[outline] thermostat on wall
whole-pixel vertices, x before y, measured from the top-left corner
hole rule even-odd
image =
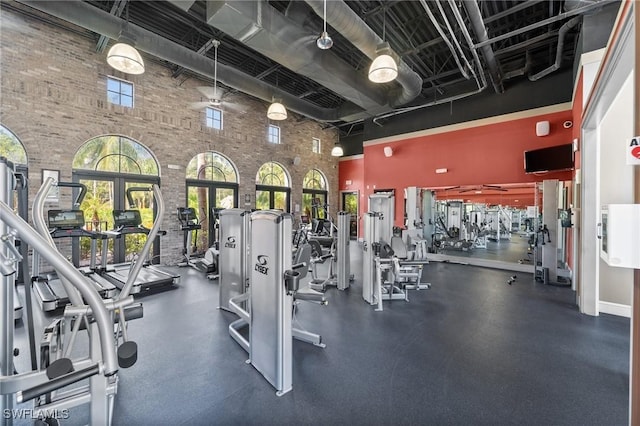
[[[599,237],[601,241],[600,248],[600,256],[609,266],[640,269],[640,204],[610,204],[602,207],[601,212],[601,221],[598,225],[600,229]]]

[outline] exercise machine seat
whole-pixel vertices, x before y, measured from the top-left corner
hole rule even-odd
[[[394,268],[395,282],[400,283],[404,282],[419,283],[421,278],[423,265],[429,263],[426,261],[415,261],[407,260],[408,254],[405,244],[401,237],[393,236],[391,239],[391,246],[394,252]]]
[[[408,257],[408,253],[404,242],[401,237],[397,236],[393,236],[391,239],[391,247],[394,253],[394,256],[405,261]]]
[[[300,273],[298,280],[305,278],[307,274],[312,261],[311,257],[314,250],[309,242],[308,243],[301,246],[296,253],[293,262],[294,265],[304,264],[306,266],[296,269]],[[327,301],[324,295],[324,293],[316,291],[310,288],[306,288],[303,290],[299,290],[294,293],[294,299],[308,301],[323,304],[327,304]]]

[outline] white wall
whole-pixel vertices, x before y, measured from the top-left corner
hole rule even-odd
[[[634,91],[633,72],[626,79],[623,85],[601,121],[599,128],[599,158],[600,178],[599,187],[600,205],[633,203],[633,166],[626,165],[626,150],[629,140],[633,135],[633,97]],[[600,301],[625,305],[631,305],[633,278],[633,270],[625,268],[617,268],[608,266],[604,261],[600,259],[599,271],[600,291]]]

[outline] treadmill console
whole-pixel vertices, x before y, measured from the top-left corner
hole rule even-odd
[[[48,210],[48,224],[49,228],[54,229],[68,230],[75,229],[82,229],[85,224],[84,213],[80,210]]]
[[[124,228],[139,227],[142,223],[140,213],[138,210],[114,210],[113,213],[114,220],[114,224],[116,228]]]
[[[201,229],[201,225],[199,224],[195,209],[190,207],[177,207],[177,214],[180,225],[181,230],[186,231],[190,231],[197,230]]]
[[[178,219],[179,219],[181,223],[197,222],[197,217],[195,211],[195,209],[190,207],[179,207],[177,210]]]

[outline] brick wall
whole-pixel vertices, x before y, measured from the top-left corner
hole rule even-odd
[[[42,168],[60,170],[60,180],[72,180],[72,159],[79,148],[87,141],[97,136],[112,134],[122,135],[135,140],[147,147],[159,162],[162,192],[167,207],[162,227],[169,232],[161,241],[162,263],[173,264],[179,260],[182,246],[182,234],[178,229],[175,209],[185,204],[185,167],[196,154],[209,150],[217,151],[225,155],[237,166],[239,174],[239,204],[243,207],[245,194],[251,194],[251,201],[255,203],[255,175],[265,161],[276,161],[285,166],[292,179],[292,212],[296,204],[301,204],[303,176],[313,167],[322,171],[328,180],[330,211],[334,216],[338,206],[338,179],[337,160],[330,156],[330,150],[338,138],[337,131],[290,112],[288,120],[276,123],[281,129],[281,146],[267,143],[266,103],[240,93],[233,95],[232,101],[241,105],[246,113],[224,112],[224,130],[218,132],[204,127],[204,111],[194,111],[188,108],[189,103],[203,100],[196,87],[208,84],[185,74],[176,79],[171,77],[172,71],[159,61],[143,54],[146,64],[146,72],[138,76],[129,76],[111,69],[105,62],[106,53],[95,53],[97,35],[65,23],[62,29],[5,8],[0,15],[1,82],[0,93],[0,123],[12,131],[21,140],[27,151],[30,181],[29,196],[32,201],[40,185]],[[108,103],[106,95],[106,76],[112,76],[132,82],[135,86],[134,109],[125,108]],[[322,139],[322,154],[311,153],[312,136]],[[69,206],[69,197],[64,191],[59,206]],[[296,155],[302,159],[298,166],[293,166],[293,159]]]

